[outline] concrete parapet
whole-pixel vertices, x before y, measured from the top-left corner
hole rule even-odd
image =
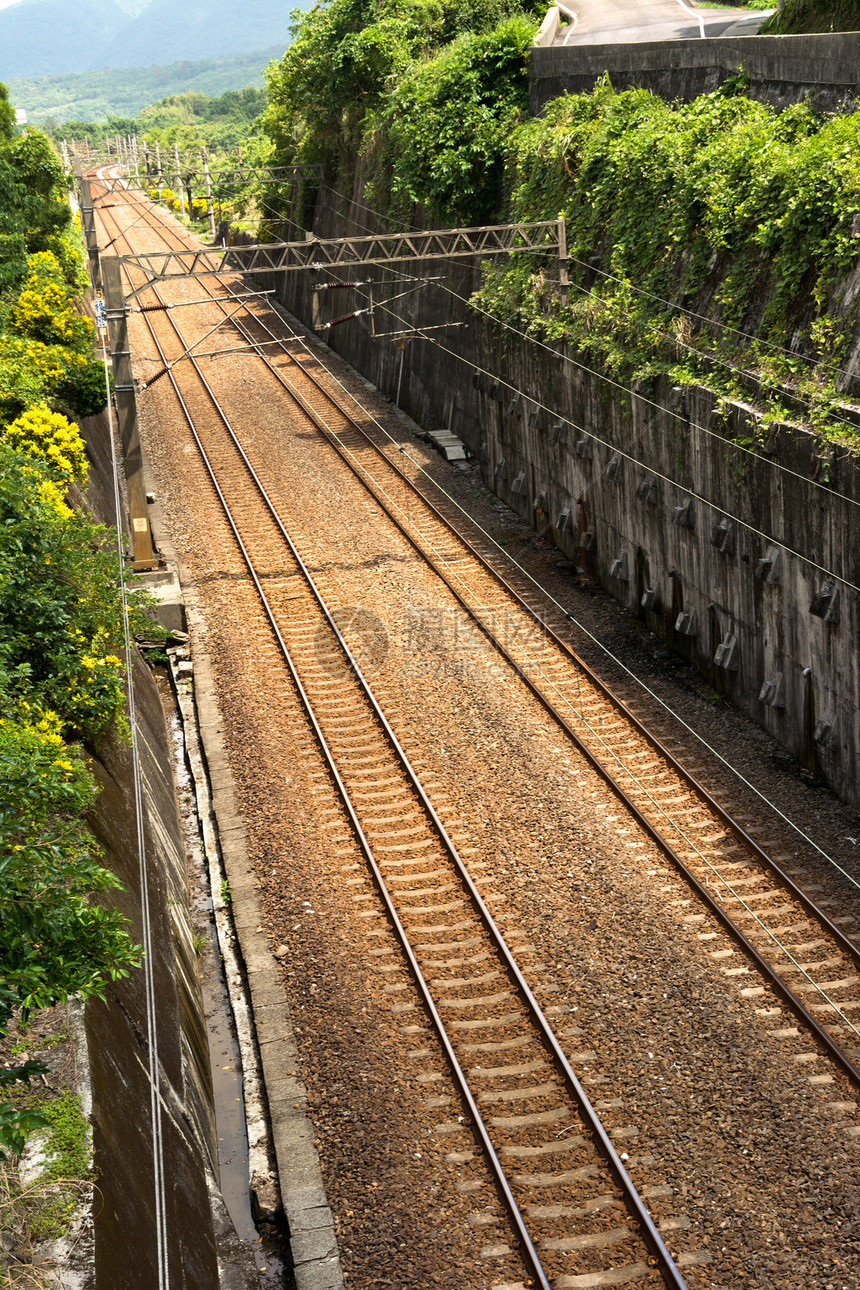
[[[760,36],[729,36],[699,39],[588,46],[535,46],[529,54],[529,87],[531,111],[537,115],[550,100],[562,94],[591,91],[599,78],[606,74],[617,91],[639,85],[669,100],[688,100],[718,88],[725,80],[743,71],[749,79],[748,96],[781,108],[808,98],[817,110],[833,111],[845,107],[860,91],[860,32],[827,34]]]

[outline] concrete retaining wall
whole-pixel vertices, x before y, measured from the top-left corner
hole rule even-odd
[[[207,1035],[190,915],[185,850],[175,794],[171,750],[161,699],[150,670],[138,656],[134,668],[159,1048],[169,1284],[177,1290],[246,1290],[258,1281],[252,1255],[238,1243],[217,1186],[218,1160]],[[91,1086],[94,1157],[98,1181],[94,1214],[94,1263],[88,1283],[95,1290],[135,1290],[158,1285],[153,1157],[144,976],[134,969],[127,979],[111,983],[104,1001],[90,1000],[84,1014]],[[101,790],[90,823],[104,850],[107,867],[117,874],[124,888],[115,898],[137,943],[142,942],[142,898],[138,858],[131,749],[120,741],[108,738],[91,764]],[[114,522],[110,433],[106,415],[82,422],[90,469],[87,503],[98,519]]]
[[[548,101],[564,93],[588,92],[605,73],[617,91],[640,85],[669,100],[688,100],[711,91],[743,69],[749,79],[748,95],[781,108],[808,98],[818,111],[837,111],[860,92],[860,33],[833,34],[721,37],[631,44],[533,48],[529,56],[529,89],[531,111],[537,115]]]
[[[508,335],[501,342],[456,298],[431,283],[392,307],[416,324],[462,323],[468,325],[432,333],[435,341],[413,338],[401,350],[395,341],[373,338],[366,316],[325,334],[332,347],[391,398],[400,386],[402,407],[427,428],[451,427],[478,459],[488,486],[550,538],[709,678],[714,688],[761,724],[848,801],[860,806],[858,592],[827,577],[825,569],[860,587],[860,543],[850,541],[860,497],[860,464],[856,454],[826,449],[802,431],[780,426],[756,455],[743,454],[732,442],[753,432],[753,417],[742,404],[717,417],[713,395],[699,388],[642,390],[631,398],[559,356]],[[307,323],[312,318],[312,275],[291,274],[272,282],[286,307]],[[323,192],[314,227],[319,236],[345,236],[350,229]],[[463,297],[478,285],[479,265],[462,262],[450,268],[446,284]],[[319,300],[322,320],[367,303],[341,290]],[[447,269],[438,261],[406,266],[411,275],[428,278]],[[768,565],[769,534],[783,546],[776,561]],[[376,315],[377,331],[393,330],[396,320]],[[828,598],[828,580],[838,595]]]

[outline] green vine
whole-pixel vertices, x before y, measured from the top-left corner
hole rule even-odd
[[[617,379],[627,382],[666,376],[674,385],[705,384],[726,398],[753,401],[768,419],[801,421],[820,434],[854,441],[855,433],[838,415],[846,384],[839,374],[857,326],[857,302],[845,307],[839,292],[858,256],[856,221],[860,207],[860,121],[856,115],[820,118],[804,105],[778,112],[743,96],[741,82],[687,104],[667,103],[642,89],[616,93],[606,78],[589,94],[563,96],[548,105],[544,116],[516,129],[508,147],[507,170],[511,220],[565,217],[571,262],[569,305],[561,306],[557,282],[543,262],[528,256],[488,267],[475,302],[496,318],[549,341],[565,341]]]

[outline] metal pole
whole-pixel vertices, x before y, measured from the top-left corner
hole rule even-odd
[[[399,347],[401,351],[401,355],[397,388],[396,401],[396,406],[400,407],[400,399],[404,362],[406,342],[405,338],[401,338],[399,342]]]
[[[107,325],[110,340],[115,399],[126,474],[128,504],[135,570],[157,566],[158,560],[153,548],[146,498],[141,449],[136,412],[136,402],[128,340],[127,315],[122,285],[121,267],[116,255],[103,257],[102,264]]]
[[[204,146],[201,153],[203,169],[206,204],[210,235],[211,239],[214,245],[216,234],[214,212],[211,199],[211,186],[207,151]]]
[[[158,141],[156,141],[156,156],[157,178],[157,185],[159,197],[163,186],[163,180],[160,150],[160,146]]]
[[[560,307],[567,308],[569,300],[569,292],[568,261],[566,241],[566,225],[563,217],[559,217],[558,224],[558,257],[559,279],[559,289]]]
[[[82,173],[82,161],[77,157],[74,164],[74,173],[79,192],[79,201],[81,216],[81,222],[87,248],[90,278],[93,285],[96,289],[100,282],[100,268],[91,183]]]
[[[136,188],[140,186],[138,162],[138,138],[135,132],[132,139],[133,158],[134,164],[135,184]]]
[[[185,206],[179,157],[178,144],[174,143],[174,156],[176,168],[176,175],[177,189],[179,197],[179,206],[180,214],[184,216],[185,212]]]

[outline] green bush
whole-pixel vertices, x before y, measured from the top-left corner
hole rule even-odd
[[[435,217],[453,222],[484,223],[498,216],[502,195],[501,185],[508,137],[528,108],[525,55],[534,34],[534,24],[521,17],[505,21],[490,33],[461,35],[435,57],[414,66],[388,94],[367,132],[366,152],[372,163],[370,201],[384,206],[388,185],[393,199],[410,208],[421,202]]]
[[[539,5],[513,0],[334,0],[295,18],[294,40],[281,61],[266,70],[269,105],[261,121],[279,164],[298,162],[324,165],[329,180],[351,184],[356,154],[362,151],[374,174],[374,199],[383,211],[403,212],[414,200],[472,222],[496,204],[496,183],[501,173],[501,144],[515,114],[525,106],[525,52],[535,28]],[[273,186],[264,197],[273,212],[286,209],[288,194]],[[298,220],[308,220],[312,194],[304,194]],[[441,154],[434,158],[434,129]],[[387,182],[390,176],[394,185],[393,200]]]

